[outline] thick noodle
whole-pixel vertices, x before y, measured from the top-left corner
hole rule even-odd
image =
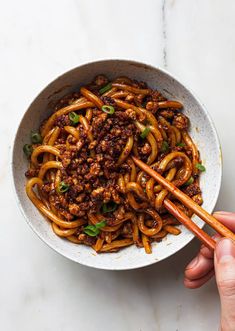
[[[34,144],[27,173],[26,193],[35,206],[51,224],[51,228],[56,235],[75,244],[83,244],[92,247],[97,253],[106,252],[115,252],[122,248],[132,245],[144,247],[146,254],[152,254],[153,243],[161,241],[167,235],[179,235],[181,231],[175,218],[166,211],[163,203],[165,198],[173,199],[169,192],[136,166],[132,159],[133,154],[181,189],[199,204],[203,203],[199,183],[199,173],[198,164],[200,160],[199,152],[188,132],[189,119],[182,113],[183,106],[179,101],[168,100],[158,91],[149,88],[146,84],[123,76],[110,81],[104,75],[98,75],[91,84],[82,87],[77,91],[59,100],[54,113],[40,126],[41,143]],[[180,202],[174,202],[190,216],[192,212],[184,207]]]

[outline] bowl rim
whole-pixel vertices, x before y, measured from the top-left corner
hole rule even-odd
[[[214,198],[209,209],[210,214],[216,205],[219,195],[221,187],[223,171],[223,164],[222,149],[217,130],[209,112],[207,110],[204,104],[194,91],[186,85],[174,74],[174,75],[164,68],[147,63],[130,59],[119,59],[115,58],[109,59],[104,58],[93,61],[83,62],[77,66],[67,70],[53,79],[37,93],[24,112],[15,130],[14,130],[10,153],[11,157],[10,167],[11,173],[11,185],[12,185],[17,205],[26,222],[37,236],[50,248],[64,257],[72,261],[88,267],[103,270],[118,271],[138,269],[149,266],[162,261],[174,255],[187,246],[195,237],[195,235],[191,233],[187,241],[178,249],[161,258],[146,262],[139,265],[118,267],[100,266],[94,265],[86,260],[84,261],[80,261],[68,255],[63,251],[57,247],[55,248],[53,244],[46,240],[40,232],[33,225],[27,216],[24,210],[17,192],[14,175],[14,158],[16,137],[27,113],[35,100],[52,84],[59,79],[73,71],[78,69],[81,67],[106,62],[116,62],[118,61],[127,63],[132,63],[137,66],[146,67],[151,70],[157,70],[161,72],[178,83],[192,95],[202,109],[209,121],[214,134],[215,142],[220,154],[219,172],[217,179],[217,189],[214,193]],[[203,228],[205,224],[200,227]]]

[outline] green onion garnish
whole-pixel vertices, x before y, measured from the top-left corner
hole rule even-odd
[[[37,132],[35,132],[31,131],[31,141],[33,144],[37,144],[42,142],[42,138],[40,134]]]
[[[69,187],[68,183],[67,185],[63,180],[62,182],[60,182],[57,188],[58,189],[56,189],[59,194],[62,194],[68,191]]]
[[[183,185],[187,186],[190,185],[194,182],[194,178],[191,176],[188,181]]]
[[[102,212],[104,213],[108,213],[113,211],[116,210],[117,206],[117,204],[115,202],[111,201],[107,203],[103,203],[102,206]]]
[[[98,235],[100,233],[100,229],[104,227],[105,227],[106,223],[106,221],[104,220],[100,222],[95,224],[96,225],[89,225],[84,228],[84,233],[85,233],[90,236],[94,237]]]
[[[97,236],[99,234],[99,230],[100,229],[96,228],[97,227],[93,225],[89,225],[84,228],[84,233],[85,233],[90,236],[93,237]]]
[[[28,144],[25,144],[23,147],[23,151],[24,153],[27,157],[28,159],[31,155],[33,150],[32,145]]]
[[[169,149],[169,145],[167,141],[163,141],[162,144],[161,148],[161,152],[167,152]]]
[[[206,171],[205,165],[204,167],[201,163],[197,163],[196,166],[196,168],[202,172]]]
[[[115,111],[114,107],[112,106],[111,106],[106,105],[102,106],[102,111],[109,114],[113,114]]]
[[[187,146],[184,144],[186,143],[181,142],[179,143],[177,143],[176,146],[183,147]]]
[[[148,135],[151,130],[149,130],[151,129],[147,127],[141,132],[140,137],[143,139],[145,139]]]
[[[108,91],[112,88],[112,84],[110,83],[106,85],[98,91],[100,92],[98,93],[103,94]]]
[[[96,228],[101,229],[99,228],[105,227],[106,223],[106,221],[104,220],[100,221],[102,222],[96,223],[95,227],[96,225]]]
[[[69,118],[72,125],[75,125],[79,123],[79,120],[80,116],[74,112],[70,112],[72,113],[69,113]]]

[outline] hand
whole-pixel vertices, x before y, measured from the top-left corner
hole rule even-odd
[[[215,274],[221,302],[221,331],[235,331],[235,243],[228,239],[222,238],[216,234],[213,238],[217,241],[216,248],[214,253],[204,246],[202,246],[198,254],[190,263],[186,268],[184,282],[185,286],[192,289],[200,287],[204,284]],[[235,232],[235,213],[223,212],[216,212],[214,215],[219,221]]]

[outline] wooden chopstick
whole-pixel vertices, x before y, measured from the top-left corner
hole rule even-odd
[[[173,202],[166,198],[163,203],[164,203],[165,208],[178,220],[187,228],[192,232],[193,232],[198,239],[206,246],[210,249],[213,250],[215,249],[216,243],[210,236],[196,225],[185,213],[176,206]]]
[[[223,236],[231,239],[235,242],[235,234],[231,231],[205,210],[197,204],[189,197],[175,186],[169,181],[162,176],[136,157],[132,156],[132,158],[136,165],[145,172],[153,178],[173,195],[187,207],[190,209],[198,216],[209,225],[216,231]],[[168,207],[170,208],[172,207],[168,202]],[[190,230],[193,231],[193,230],[190,224]],[[200,229],[204,234],[205,232]],[[182,214],[181,215],[183,218]],[[189,222],[188,225],[189,227]]]

